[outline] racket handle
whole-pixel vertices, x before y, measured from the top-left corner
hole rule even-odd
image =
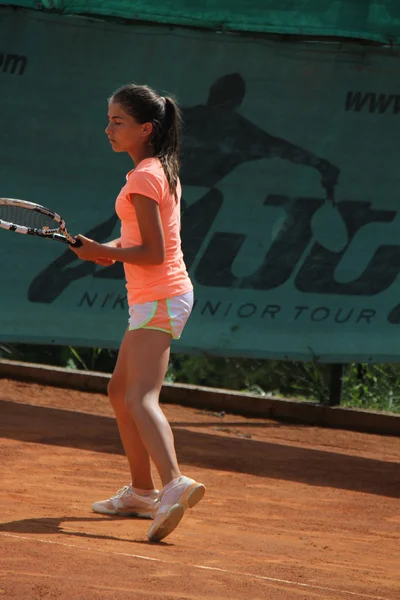
[[[73,244],[69,244],[72,246],[76,248],[81,247],[83,244],[81,240],[75,238],[75,243]]]
[[[77,247],[82,246],[82,242],[80,242],[80,240],[76,240],[76,244],[71,244],[70,242],[64,235],[60,234],[53,234],[49,236],[43,236],[49,238],[47,239],[52,239],[63,243],[71,246],[73,245]],[[79,242],[79,246],[78,246],[78,242]]]

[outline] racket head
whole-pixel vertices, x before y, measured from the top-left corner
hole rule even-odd
[[[66,229],[65,222],[60,215],[41,205],[20,199],[0,197],[0,227],[4,229],[18,233],[51,238],[71,244],[75,244],[75,239],[70,235]]]

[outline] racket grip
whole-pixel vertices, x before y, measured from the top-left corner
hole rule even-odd
[[[76,248],[81,247],[83,244],[81,240],[75,238],[75,240],[74,244],[69,244],[72,246]]]

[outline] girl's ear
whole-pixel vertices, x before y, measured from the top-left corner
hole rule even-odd
[[[210,88],[207,104],[210,108],[214,107],[223,108],[227,110],[234,110],[238,108],[244,99],[246,89],[244,80],[238,72],[233,74],[225,75],[216,81]]]
[[[142,131],[143,137],[146,137],[152,134],[153,130],[153,124],[150,122],[145,122],[142,127]]]

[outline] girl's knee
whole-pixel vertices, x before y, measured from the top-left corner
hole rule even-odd
[[[126,394],[125,399],[125,403],[127,407],[130,411],[132,415],[134,415],[140,411],[142,407],[142,402],[139,394],[136,394],[131,391],[130,391]]]
[[[154,393],[148,393],[144,394],[139,391],[134,389],[129,389],[126,394],[125,399],[126,406],[127,406],[133,416],[142,414],[144,412],[148,412],[154,404],[154,403],[158,403],[158,394]]]

